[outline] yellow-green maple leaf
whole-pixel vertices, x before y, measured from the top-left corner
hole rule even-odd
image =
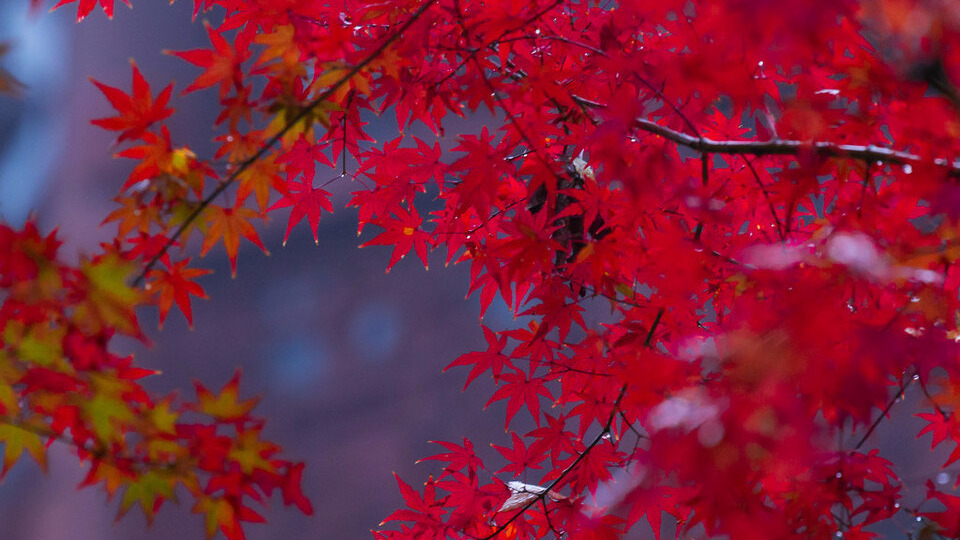
[[[174,487],[176,482],[174,476],[155,470],[150,470],[140,475],[134,480],[127,484],[119,509],[118,518],[123,516],[133,504],[138,503],[149,523],[151,523],[157,511],[164,500],[175,499]]]
[[[228,457],[239,465],[244,474],[251,474],[257,469],[273,473],[275,468],[268,458],[279,451],[279,447],[272,443],[261,441],[260,436],[261,429],[246,429],[238,434],[236,446],[229,451]]]
[[[90,261],[82,261],[80,270],[86,278],[85,298],[77,306],[73,315],[74,322],[79,326],[95,333],[104,328],[113,328],[120,332],[130,335],[139,335],[140,331],[134,310],[144,299],[142,292],[128,285],[134,267],[130,263],[111,253]]]

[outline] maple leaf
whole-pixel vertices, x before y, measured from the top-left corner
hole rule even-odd
[[[239,466],[241,471],[246,475],[254,474],[254,471],[264,471],[270,473],[275,472],[275,465],[268,459],[277,453],[280,449],[277,445],[268,441],[261,441],[260,436],[262,427],[241,430],[237,437],[235,446],[228,452],[228,458]]]
[[[409,209],[399,206],[393,209],[392,217],[376,219],[374,223],[385,229],[385,230],[369,241],[361,245],[360,248],[375,245],[393,245],[394,249],[386,269],[386,273],[413,248],[425,266],[428,270],[427,254],[431,238],[427,232],[420,229],[422,219],[417,212],[416,208],[411,205]]]
[[[118,237],[124,237],[133,231],[137,231],[141,235],[147,235],[152,224],[159,221],[159,210],[154,206],[144,206],[141,201],[134,197],[122,197],[117,199],[120,207],[112,211],[104,220],[101,225],[114,221],[118,221]]]
[[[557,463],[562,452],[573,456],[577,451],[573,443],[575,439],[574,434],[566,430],[566,420],[564,416],[555,417],[548,414],[543,415],[547,421],[545,425],[527,433],[526,437],[533,437],[537,439],[531,445],[531,452],[541,453],[549,451],[552,462]]]
[[[254,194],[257,207],[262,211],[268,211],[267,206],[271,188],[279,192],[283,192],[285,188],[283,181],[279,173],[280,168],[272,158],[261,158],[237,176],[238,185],[237,194],[238,201],[245,201],[250,194]]]
[[[82,414],[92,427],[95,435],[100,442],[107,444],[121,441],[123,437],[123,432],[131,427],[137,418],[129,404],[118,396],[114,390],[109,393],[99,391],[91,398],[84,400],[81,405]]]
[[[414,529],[432,533],[443,527],[443,498],[437,500],[435,483],[432,477],[426,482],[424,492],[422,496],[402,480],[395,472],[394,475],[407,508],[396,510],[381,522],[380,526],[391,521],[411,521],[415,523]]]
[[[466,469],[471,473],[475,473],[477,469],[483,467],[482,460],[475,454],[472,442],[464,436],[462,446],[456,444],[451,442],[439,441],[429,441],[432,443],[441,445],[449,451],[418,460],[417,463],[429,460],[435,460],[444,461],[448,463],[444,468],[441,478],[454,472]]]
[[[54,10],[66,5],[78,2],[77,22],[81,22],[93,9],[98,2],[108,18],[113,19],[114,0],[60,0],[52,9]],[[133,8],[128,0],[122,0],[127,6]]]
[[[243,401],[238,401],[240,373],[239,368],[228,382],[224,385],[219,394],[215,395],[211,392],[198,381],[194,382],[197,398],[196,410],[219,420],[227,422],[241,422],[247,419],[251,410],[257,405],[258,399],[251,399]]]
[[[149,413],[149,417],[157,431],[161,433],[172,435],[176,433],[176,422],[180,417],[179,413],[171,409],[172,401],[172,397],[168,397],[156,403]]]
[[[128,335],[137,336],[141,334],[135,311],[136,306],[143,302],[144,296],[141,291],[130,286],[128,282],[133,270],[132,265],[113,252],[81,263],[81,272],[86,279],[80,288],[85,300],[76,306],[73,316],[78,326],[99,330],[105,327],[113,328]]]
[[[158,510],[166,499],[174,499],[175,478],[160,471],[152,470],[140,474],[136,478],[125,483],[125,489],[117,516],[118,521],[134,504],[138,504],[146,517],[148,524],[152,522]]]
[[[931,480],[926,481],[927,493],[927,500],[934,499],[943,505],[945,509],[939,512],[922,512],[920,515],[929,519],[938,525],[936,532],[937,536],[956,537],[960,532],[960,497],[957,496],[939,492]],[[929,537],[935,537],[931,533]]]
[[[115,464],[108,463],[101,460],[93,462],[84,480],[80,483],[80,487],[91,486],[103,482],[108,500],[112,498],[120,488],[132,481],[137,477],[133,472],[120,467]]]
[[[297,463],[289,466],[284,479],[282,490],[284,504],[288,505],[295,504],[301,511],[307,515],[313,515],[313,507],[309,500],[304,496],[301,488],[304,463]]]
[[[313,182],[316,174],[316,167],[318,163],[333,167],[332,163],[323,150],[328,146],[324,143],[311,143],[304,134],[300,134],[292,146],[278,161],[284,164],[288,180],[302,174],[304,181]]]
[[[499,336],[485,325],[481,325],[488,346],[486,350],[467,353],[459,357],[447,366],[444,371],[457,366],[473,366],[463,387],[464,391],[476,377],[489,370],[496,381],[504,369],[508,365],[509,357],[502,352],[506,345],[508,338],[504,336]]]
[[[509,431],[509,423],[521,407],[525,405],[539,427],[540,408],[539,403],[540,395],[552,401],[552,396],[550,392],[544,385],[544,380],[539,377],[529,377],[516,367],[511,366],[513,370],[502,375],[500,379],[501,384],[485,405],[485,408],[496,401],[507,399],[505,431]]]
[[[509,498],[503,502],[497,511],[499,513],[507,512],[521,508],[534,499],[545,494],[548,498],[554,501],[564,501],[569,499],[569,498],[553,490],[542,486],[516,481],[509,481],[507,486],[511,494]]]
[[[622,464],[623,459],[612,444],[598,444],[589,451],[583,454],[583,459],[579,461],[571,476],[575,491],[588,490],[591,494],[595,495],[601,481],[611,479],[611,473],[608,468]]]
[[[142,75],[135,62],[131,61],[133,73],[131,94],[127,94],[116,88],[104,84],[91,78],[90,80],[98,87],[118,113],[115,117],[95,119],[90,122],[107,130],[120,131],[118,142],[138,138],[155,123],[165,119],[173,114],[174,110],[167,107],[173,88],[171,83],[161,91],[154,100],[149,85]]]
[[[296,33],[293,25],[282,25],[274,28],[271,32],[259,34],[254,38],[254,42],[265,46],[256,62],[257,66],[267,64],[272,60],[279,59],[274,65],[268,67],[273,70],[284,70],[291,71],[299,75],[305,75],[303,65],[300,61],[301,53],[295,39]]]
[[[197,16],[202,12],[204,13],[208,11],[213,7],[216,0],[193,0],[193,5],[194,3],[192,17],[195,22]],[[171,4],[174,2],[171,0]]]
[[[205,214],[208,226],[201,249],[201,256],[206,255],[213,246],[222,238],[231,266],[232,276],[236,277],[236,263],[239,247],[239,241],[242,236],[260,248],[268,256],[269,252],[262,243],[255,229],[249,220],[259,216],[254,210],[240,206],[227,208],[211,204]]]
[[[926,426],[917,433],[917,439],[928,432],[932,434],[931,450],[947,439],[957,444],[951,452],[943,466],[946,467],[960,459],[960,426],[955,419],[955,415],[951,414],[946,417],[938,412],[930,413],[918,413],[916,416],[928,422]]]
[[[193,328],[192,310],[189,296],[193,295],[204,299],[208,298],[202,287],[193,281],[196,278],[212,273],[210,269],[185,268],[191,259],[187,258],[171,265],[165,262],[166,270],[160,268],[149,271],[147,277],[153,280],[145,287],[158,295],[159,325],[162,328],[167,315],[173,304],[175,302],[185,317],[191,329]]]
[[[508,472],[514,472],[514,479],[532,469],[542,469],[540,464],[546,457],[546,455],[537,451],[533,445],[528,449],[522,438],[512,431],[511,433],[513,444],[512,448],[503,447],[496,445],[490,445],[503,455],[508,461],[507,465],[497,471],[497,473]]]
[[[199,497],[191,512],[205,514],[205,527],[207,538],[213,538],[219,530],[229,540],[242,540],[244,537],[240,523],[240,517],[234,504],[226,498],[205,497]]]
[[[38,434],[13,424],[5,423],[0,423],[0,441],[4,446],[3,468],[0,472],[0,480],[4,477],[13,465],[17,462],[25,449],[28,453],[41,468],[46,472],[46,457],[45,446]]]
[[[226,97],[231,87],[241,88],[241,78],[240,65],[248,59],[250,53],[249,49],[250,39],[248,32],[239,32],[232,47],[221,33],[211,27],[207,21],[204,24],[214,49],[195,49],[187,51],[164,51],[178,57],[205,70],[182,93],[186,94],[218,84],[221,98]]]
[[[286,207],[292,207],[282,245],[285,245],[293,226],[306,218],[313,234],[315,243],[319,244],[317,231],[322,209],[332,214],[333,208],[329,198],[331,194],[323,189],[313,187],[312,181],[304,175],[299,182],[290,182],[286,184],[282,198],[271,206],[268,211]]]

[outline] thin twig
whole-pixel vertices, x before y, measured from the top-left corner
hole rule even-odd
[[[936,402],[931,394],[928,390],[925,383],[922,379],[917,379],[923,392],[925,396],[930,402],[941,417],[945,420],[949,420],[949,414]]]
[[[855,444],[854,450],[859,450],[875,430],[882,421],[888,414],[897,401],[902,397],[905,391],[914,380],[912,373],[910,376],[906,376],[901,383],[897,392],[887,404],[882,412],[874,421],[856,445]]]

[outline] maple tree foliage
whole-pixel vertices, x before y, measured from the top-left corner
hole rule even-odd
[[[144,338],[134,311],[145,304],[158,306],[161,324],[175,305],[192,325],[191,301],[206,296],[197,279],[206,274],[185,246],[199,236],[201,257],[222,244],[235,274],[241,242],[266,250],[256,227],[270,217],[287,218],[286,234],[305,220],[316,240],[320,220],[333,210],[329,184],[349,183],[359,228],[378,231],[365,245],[392,247],[387,271],[412,251],[425,267],[430,250],[470,269],[469,293],[479,295],[482,315],[495,300],[532,322],[517,329],[482,328],[488,346],[451,361],[469,383],[488,375],[497,386],[487,404],[505,401],[508,439],[484,460],[471,441],[438,441],[440,470],[419,490],[397,477],[404,507],[386,517],[377,539],[616,538],[647,522],[657,537],[671,523],[676,533],[737,538],[876,538],[876,525],[904,513],[917,520],[917,536],[960,536],[960,502],[931,483],[920,505],[902,506],[902,471],[867,443],[909,386],[921,387],[926,400],[921,433],[952,449],[944,468],[960,458],[958,327],[960,168],[960,14],[952,3],[915,0],[811,0],[787,3],[742,0],[622,2],[408,0],[323,2],[312,0],[194,0],[194,18],[206,14],[210,47],[171,53],[197,68],[196,78],[181,92],[216,92],[220,105],[216,156],[202,157],[176,142],[164,124],[177,107],[173,90],[133,66],[130,91],[94,81],[117,114],[92,123],[117,133],[118,157],[133,163],[106,223],[116,223],[117,238],[75,266],[58,260],[56,235],[0,226],[1,430],[6,472],[25,451],[42,465],[47,441],[66,441],[91,468],[85,484],[102,484],[108,495],[122,493],[121,514],[136,505],[150,518],[182,485],[206,520],[206,534],[242,538],[241,523],[264,520],[251,505],[279,490],[285,503],[312,511],[299,489],[303,465],[284,460],[279,445],[260,439],[263,423],[239,395],[237,376],[217,392],[198,385],[194,402],[146,393],[137,381],[150,373],[109,351],[115,334]],[[363,119],[375,114],[400,128],[394,140],[373,141]],[[448,134],[451,117],[487,113],[491,127]],[[111,17],[114,0],[61,0],[83,19],[99,6]],[[414,123],[427,126],[436,140],[406,134]],[[603,324],[588,324],[588,309],[607,312]],[[317,163],[340,169],[332,179],[317,173]]]

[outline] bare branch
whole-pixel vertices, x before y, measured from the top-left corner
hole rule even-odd
[[[658,135],[677,144],[699,151],[728,155],[798,155],[806,151],[814,152],[821,156],[853,158],[870,162],[881,162],[901,165],[922,163],[923,159],[919,155],[890,149],[873,145],[860,145],[838,144],[824,141],[812,142],[793,140],[750,141],[717,140],[688,135],[666,127],[646,118],[635,118],[635,125],[644,131]],[[960,161],[949,161],[943,158],[937,158],[932,161],[936,166],[948,168],[951,175],[960,175]]]

